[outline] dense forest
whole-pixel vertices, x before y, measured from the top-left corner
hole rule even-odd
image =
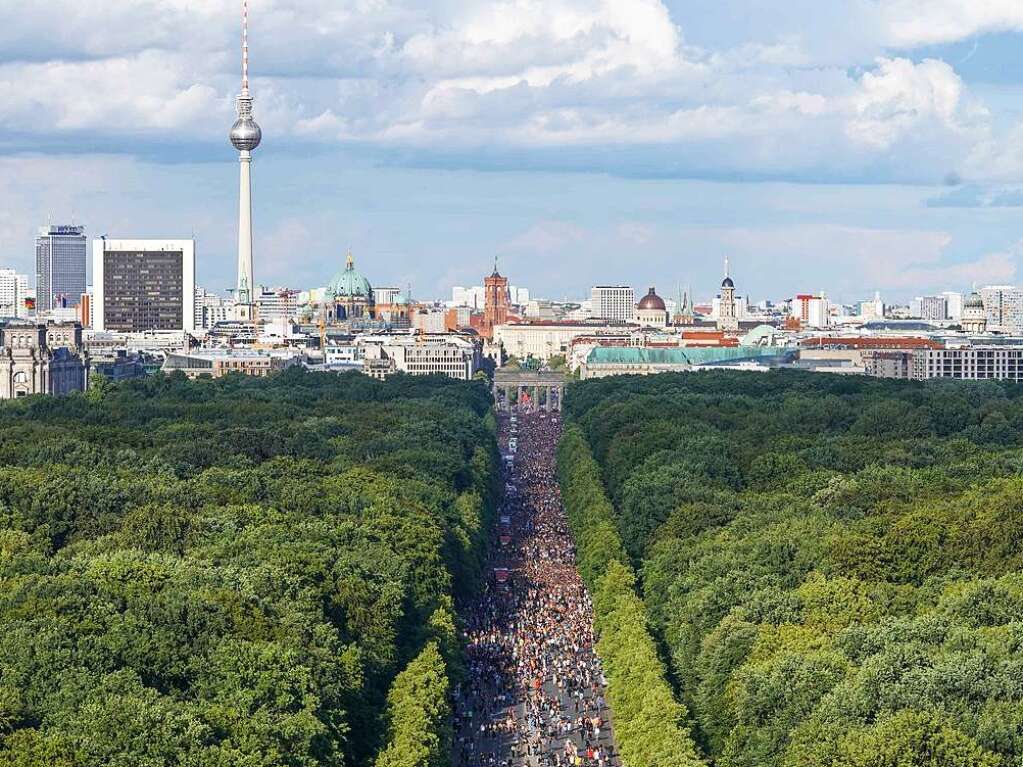
[[[438,378],[397,377],[383,384],[354,373],[340,377],[294,370],[263,380],[238,376],[193,382],[174,376],[96,387],[86,395],[21,400],[0,406],[0,764],[12,767],[423,767],[447,764],[450,734],[449,689],[460,670],[453,604],[479,578],[485,529],[495,500],[495,442],[486,387]]]
[[[643,597],[692,723],[693,733],[708,760],[723,767],[893,767],[905,765],[1010,767],[1023,761],[1023,388],[994,382],[909,383],[781,371],[768,374],[719,372],[606,379],[573,385],[566,404],[598,462],[622,542],[639,575]]]

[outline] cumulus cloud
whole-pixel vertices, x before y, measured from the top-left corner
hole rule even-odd
[[[876,11],[881,18],[886,44],[899,47],[914,47],[923,45],[958,41],[981,33],[1012,30],[1023,30],[1023,5],[1015,0],[929,0],[925,4],[915,0],[882,0],[877,4]]]
[[[675,174],[710,174],[932,181],[957,171],[975,179],[1023,175],[1023,161],[1007,164],[1001,159],[1015,139],[992,128],[995,121],[948,63],[889,52],[996,30],[1023,28],[1023,10],[1017,0],[938,0],[923,7],[910,0],[861,0],[817,13],[835,39],[856,41],[839,59],[824,55],[798,26],[718,50],[686,42],[684,6],[673,14],[662,0],[379,0],[259,0],[253,3],[253,66],[258,115],[268,136],[301,142],[350,143],[441,152],[505,152],[511,166],[518,150],[631,147]],[[42,139],[91,133],[107,137],[171,134],[184,141],[223,141],[237,86],[237,4],[236,0],[123,0],[114,4],[54,0],[43,9],[0,0],[0,78],[0,131]],[[614,153],[604,153],[604,168],[616,171]]]

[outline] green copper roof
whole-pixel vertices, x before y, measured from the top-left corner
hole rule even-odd
[[[658,365],[702,365],[752,360],[783,359],[786,355],[786,351],[778,348],[758,347],[667,348],[613,347],[594,347],[587,358],[587,364]]]
[[[371,295],[371,286],[367,279],[355,269],[353,257],[349,254],[345,270],[337,275],[328,286],[327,293],[336,297],[356,297],[368,299]]]
[[[740,346],[749,346],[762,345],[763,341],[771,339],[779,334],[778,329],[770,325],[762,324],[756,327],[740,339]]]

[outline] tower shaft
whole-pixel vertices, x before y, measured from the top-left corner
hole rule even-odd
[[[237,300],[239,304],[247,305],[253,302],[252,216],[251,193],[251,152],[242,150],[240,154],[239,234],[238,239],[238,269]]]
[[[251,184],[251,172],[252,152],[260,145],[262,133],[253,116],[253,100],[249,87],[248,2],[243,0],[242,7],[242,74],[241,91],[237,98],[238,118],[231,130],[230,137],[233,146],[239,151],[240,173],[238,256],[238,275],[235,318],[242,320],[255,319],[254,292]]]

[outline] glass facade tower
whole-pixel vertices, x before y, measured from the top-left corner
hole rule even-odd
[[[42,313],[57,308],[76,306],[86,289],[87,242],[83,227],[61,225],[41,227],[36,238],[36,311]]]

